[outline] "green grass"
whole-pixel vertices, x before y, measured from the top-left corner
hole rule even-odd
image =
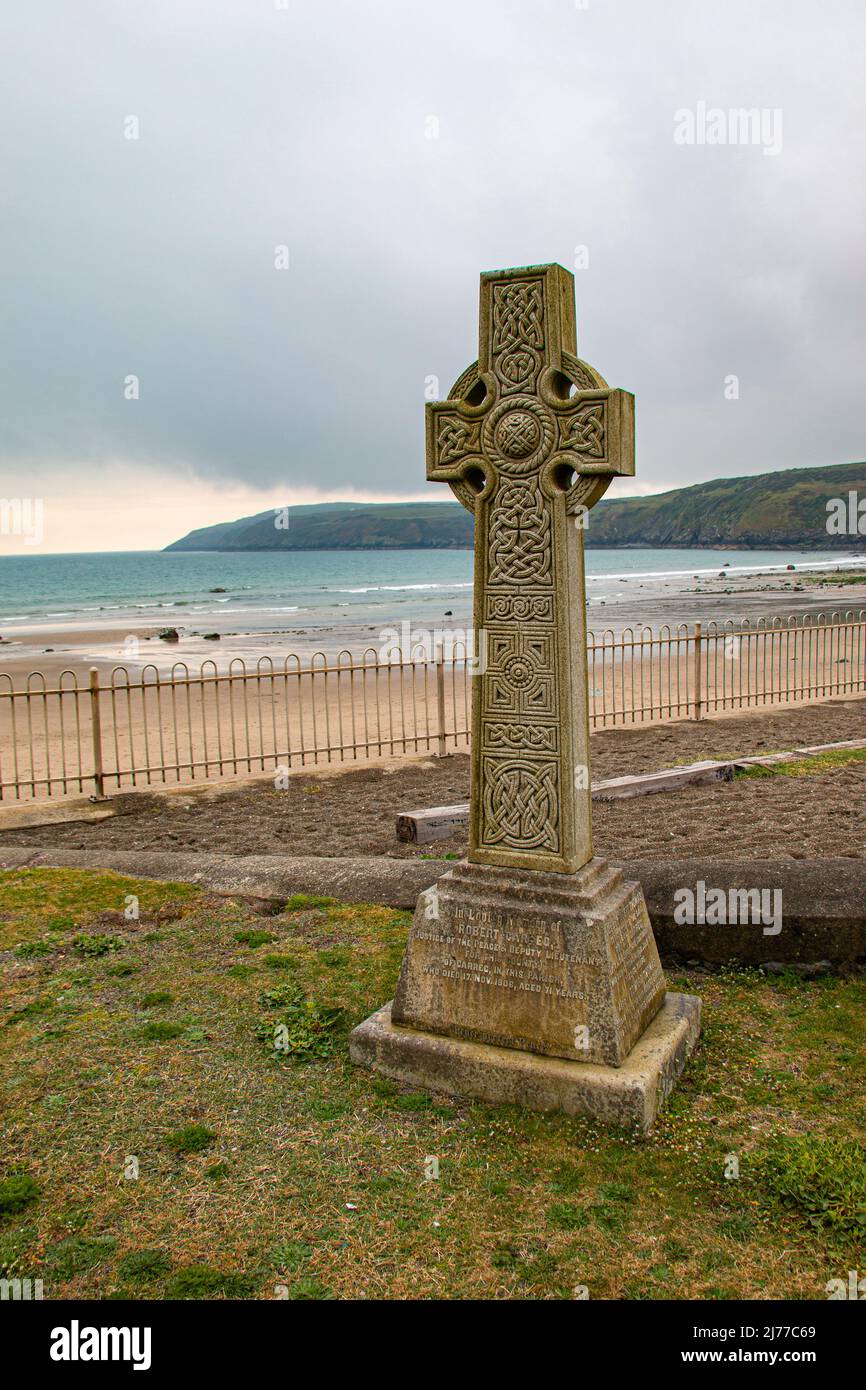
[[[138,1006],[143,1010],[147,1010],[152,1008],[170,1004],[173,1002],[174,998],[173,994],[164,990],[157,990],[149,992],[142,997]]]
[[[824,575],[810,575],[804,574],[800,576],[800,582],[821,586],[830,585],[834,586],[859,585],[866,583],[866,572],[837,571]]]
[[[117,1273],[122,1282],[130,1282],[134,1284],[149,1284],[161,1279],[171,1271],[171,1260],[165,1251],[152,1249],[131,1250],[117,1262]]]
[[[72,939],[72,947],[76,954],[82,957],[99,957],[123,948],[123,942],[116,936],[103,933],[77,933]]]
[[[168,1021],[154,1021],[147,1023],[140,1033],[140,1037],[149,1041],[169,1041],[180,1037],[185,1030],[181,1024]]]
[[[46,1298],[571,1298],[580,1284],[596,1299],[824,1298],[826,1281],[863,1266],[864,1214],[862,1146],[866,1135],[866,978],[771,976],[740,969],[697,978],[682,970],[669,983],[703,995],[703,1040],[649,1140],[582,1120],[414,1094],[347,1062],[349,1028],[392,996],[410,915],[378,907],[310,904],[269,919],[279,968],[237,936],[258,929],[253,908],[190,887],[145,883],[93,872],[40,869],[0,875],[2,1026],[0,1033],[0,1268],[44,1281]],[[310,1032],[321,1049],[282,1052],[257,1033],[276,1018]],[[81,958],[71,946],[76,934],[116,933],[132,972],[118,973],[118,952]],[[123,897],[134,891],[159,933],[122,924]],[[49,938],[56,944],[44,956],[15,954],[22,942]],[[143,1000],[158,995],[158,1019],[141,1015]],[[739,1162],[739,1180],[723,1176],[731,1153]],[[428,1157],[439,1158],[439,1180],[424,1176]],[[124,1176],[133,1155],[139,1178]]]
[[[735,778],[760,778],[778,776],[796,777],[815,775],[833,771],[854,764],[866,762],[866,749],[836,749],[788,762],[775,764],[768,766],[755,765],[735,770],[734,774]]]
[[[191,1124],[182,1127],[166,1136],[165,1144],[177,1156],[198,1152],[210,1146],[216,1138],[215,1132],[200,1124]]]
[[[16,1214],[21,1211],[38,1198],[40,1190],[38,1185],[31,1176],[25,1173],[20,1173],[11,1175],[0,1181],[0,1217]]]
[[[253,951],[266,944],[271,944],[278,939],[275,933],[261,929],[250,929],[235,933],[234,938],[237,943],[245,945]]]
[[[335,905],[336,900],[330,897],[301,894],[295,894],[284,904],[284,912],[290,912],[307,911],[313,909],[323,909]]]
[[[770,1205],[778,1202],[806,1219],[811,1226],[829,1230],[849,1231],[853,1234],[866,1234],[866,1143],[841,1137],[819,1138],[808,1135],[782,1135],[772,1140],[758,1161],[757,1168],[765,1201]]]

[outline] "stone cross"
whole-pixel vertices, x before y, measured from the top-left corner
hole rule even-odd
[[[612,1119],[648,1130],[699,1036],[700,1000],[668,992],[641,887],[592,853],[583,547],[584,520],[615,474],[633,473],[633,396],[612,388],[576,355],[572,276],[557,264],[482,274],[479,360],[460,377],[447,401],[427,405],[427,477],[447,482],[475,518],[474,628],[486,634],[473,691],[470,854],[419,895],[394,999],[352,1031],[351,1059],[412,1087]]]
[[[583,535],[588,512],[615,476],[634,474],[634,397],[628,392],[610,388],[598,373],[576,357],[573,275],[557,264],[481,274],[479,358],[458,380],[446,401],[427,404],[427,478],[446,482],[475,518],[474,621],[476,636],[484,632],[483,662],[473,690],[469,860],[480,864],[575,874],[592,858]]]

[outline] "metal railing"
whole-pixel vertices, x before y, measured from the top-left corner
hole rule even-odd
[[[86,677],[67,668],[50,685],[43,673],[0,673],[0,800],[30,800],[86,794],[98,798],[126,788],[201,781],[246,774],[423,752],[441,756],[469,744],[472,662],[457,644],[447,657],[415,649],[386,661],[371,647],[360,657],[344,651],[331,660],[319,651],[304,662],[293,654],[279,664],[263,656],[252,669],[237,657],[222,671],[211,658],[193,673],[185,662],[176,662],[165,676],[151,663],[133,675],[126,666],[115,666],[104,679],[94,666]],[[791,704],[866,692],[866,611],[799,619],[635,629],[588,634],[587,651],[591,728],[691,718],[756,706]]]

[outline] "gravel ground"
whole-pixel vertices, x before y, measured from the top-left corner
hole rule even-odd
[[[393,829],[397,812],[467,800],[470,766],[466,754],[443,759],[405,760],[339,772],[330,768],[291,777],[288,790],[275,791],[269,779],[240,786],[179,791],[169,795],[137,793],[120,799],[125,814],[99,823],[58,823],[0,833],[0,844],[93,849],[108,846],[130,850],[200,850],[233,854],[352,855],[415,855],[432,851],[397,843]],[[866,856],[866,763],[810,777],[745,780],[593,806],[596,852],[613,859],[704,856],[708,858]],[[784,711],[746,713],[735,717],[646,728],[599,731],[592,739],[593,774],[596,779],[659,769],[702,759],[781,750],[866,736],[866,700],[848,700]],[[465,850],[465,836],[459,835],[431,847],[436,855]]]

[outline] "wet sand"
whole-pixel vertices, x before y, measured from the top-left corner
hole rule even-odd
[[[114,623],[84,627],[35,626],[6,633],[0,647],[0,675],[7,672],[19,689],[28,672],[40,671],[51,686],[63,670],[74,671],[80,680],[90,666],[96,666],[102,675],[121,665],[137,676],[146,665],[154,665],[163,676],[177,663],[184,662],[196,673],[203,662],[213,663],[223,672],[238,658],[252,668],[261,656],[280,664],[292,652],[305,662],[318,651],[333,659],[341,650],[360,657],[365,650],[378,653],[383,642],[381,625],[353,622],[221,633],[215,642],[175,620],[179,641],[163,642],[158,636],[166,621],[120,628]],[[704,576],[684,582],[682,577],[617,579],[615,592],[603,601],[590,598],[587,610],[587,626],[596,634],[633,628],[704,624],[749,621],[798,618],[866,613],[866,583],[839,583],[837,579],[808,573],[725,574],[721,566],[716,578]],[[464,598],[436,618],[441,634],[467,631],[472,623],[469,599]],[[401,615],[401,622],[408,620],[412,637],[429,632],[429,607],[422,621],[410,611]]]

